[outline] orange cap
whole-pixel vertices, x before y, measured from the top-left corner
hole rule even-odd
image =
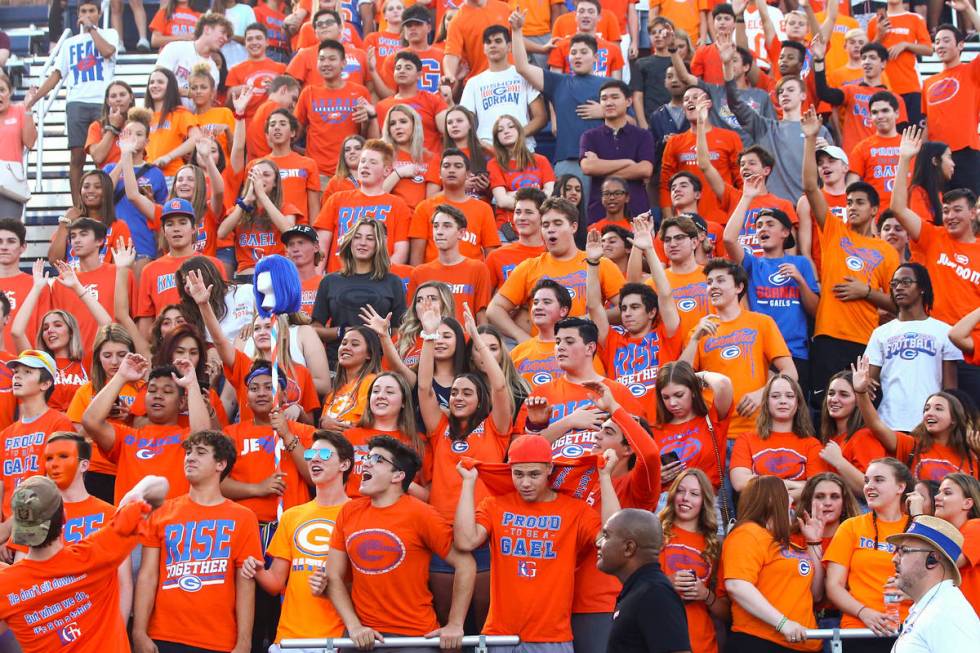
[[[532,435],[528,434],[519,436],[513,440],[508,452],[508,459],[510,464],[531,463],[552,463],[552,452],[551,445],[546,438],[539,435]]]

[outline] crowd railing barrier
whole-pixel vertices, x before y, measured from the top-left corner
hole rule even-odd
[[[302,649],[322,651],[324,653],[337,653],[339,649],[355,649],[354,641],[347,638],[317,638],[315,639],[284,639],[278,644],[282,650],[291,650]],[[463,637],[462,646],[467,647],[474,647],[474,653],[488,653],[488,646],[517,646],[521,639],[517,636],[493,636],[479,635]],[[429,646],[438,649],[439,643],[438,638],[413,637],[386,637],[383,643],[379,642],[375,644],[376,649]]]

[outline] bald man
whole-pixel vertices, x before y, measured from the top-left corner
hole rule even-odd
[[[690,649],[685,609],[681,600],[665,574],[661,571],[658,558],[663,542],[663,533],[659,519],[649,511],[637,509],[623,509],[610,517],[600,532],[598,540],[597,566],[600,571],[617,577],[624,586],[618,597],[607,650],[619,653],[689,653]]]

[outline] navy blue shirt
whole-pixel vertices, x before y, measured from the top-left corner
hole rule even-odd
[[[575,108],[579,105],[591,101],[598,101],[600,87],[609,79],[589,74],[585,75],[555,73],[548,70],[543,70],[544,80],[543,93],[555,107],[557,135],[555,153],[555,162],[570,159],[579,160],[579,145],[582,134],[587,130],[602,124],[602,120],[585,120],[578,117]]]
[[[819,294],[819,287],[811,262],[805,256],[789,255],[778,258],[757,257],[746,250],[741,264],[748,274],[749,282],[747,293],[750,310],[768,315],[775,321],[793,357],[808,360],[808,317],[802,305],[800,288],[796,281],[777,272],[781,264],[790,263],[797,267],[812,292]]]
[[[626,581],[618,597],[606,650],[612,653],[667,653],[691,650],[686,615],[683,603],[667,577],[661,570],[658,562],[652,562],[636,570]]]
[[[648,130],[627,123],[617,131],[604,124],[586,131],[581,137],[579,157],[583,158],[588,150],[595,153],[599,159],[607,160],[630,159],[636,162],[647,161],[653,162],[655,154],[653,134]],[[628,210],[631,217],[648,211],[650,207],[643,179],[630,179],[628,183],[629,198]],[[601,203],[601,190],[605,176],[591,176],[591,180],[588,212],[590,224],[605,217],[605,211]]]

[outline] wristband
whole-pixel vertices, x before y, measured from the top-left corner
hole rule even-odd
[[[113,134],[117,136],[121,134],[120,129],[110,124],[106,124],[105,131],[112,134]]]
[[[860,619],[860,614],[863,609],[866,609],[867,606],[862,606],[857,612],[855,616],[859,619]]]
[[[251,213],[255,210],[255,205],[249,205],[245,203],[243,199],[240,198],[236,200],[236,204],[240,209],[246,213]]]
[[[822,541],[806,541],[807,546],[821,546],[822,548]]]
[[[430,333],[420,332],[420,338],[424,341],[433,341],[438,340],[439,337],[437,333],[428,334]]]
[[[857,391],[859,390],[855,390],[853,391],[857,394],[867,394],[867,390],[863,390]]]
[[[823,63],[825,60],[825,58],[813,58],[813,61],[817,63]]]
[[[236,120],[245,120],[246,116],[246,114],[242,113],[241,114],[236,112],[235,111],[234,116]]]
[[[597,266],[601,265],[599,260],[594,260],[586,258],[585,260],[586,260],[587,265],[592,266]]]
[[[294,437],[292,441],[287,445],[284,446],[284,452],[291,453],[299,444],[300,440],[298,437]]]
[[[547,422],[543,423],[536,423],[529,421],[525,421],[525,431],[532,433],[539,433],[548,427],[549,424]]]
[[[788,620],[786,616],[782,616],[781,620],[780,620],[775,628],[776,632],[781,632],[781,629],[785,624]]]
[[[872,287],[870,283],[868,283],[868,289],[864,299],[868,299],[870,296],[872,291]]]

